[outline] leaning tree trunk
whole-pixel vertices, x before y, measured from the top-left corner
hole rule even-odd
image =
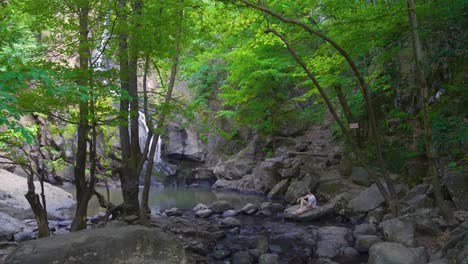
[[[384,173],[383,176],[390,199],[386,201],[391,210],[393,215],[399,215],[399,206],[398,199],[394,185],[389,176],[387,170],[385,170],[385,164],[382,153],[380,140],[378,133],[376,120],[369,88],[358,68],[358,67],[351,57],[339,44],[322,32],[317,30],[298,20],[286,17],[260,4],[255,4],[247,0],[230,0],[234,2],[240,2],[248,6],[270,15],[280,20],[285,23],[296,25],[302,28],[310,34],[320,38],[334,47],[347,62],[358,80],[365,103],[367,113],[369,117],[369,123],[372,141],[373,141],[379,165],[384,169]]]
[[[388,190],[380,180],[369,168],[368,164],[363,158],[364,156],[361,150],[352,137],[350,132],[348,128],[341,120],[331,101],[325,91],[320,84],[313,73],[309,69],[303,60],[299,56],[287,40],[282,34],[277,31],[273,29],[269,29],[265,32],[275,34],[286,46],[288,50],[296,61],[301,67],[305,72],[309,78],[313,82],[319,93],[325,102],[330,112],[339,126],[345,137],[347,141],[351,146],[353,151],[356,154],[357,158],[372,179],[373,179],[386,202],[390,205],[392,204],[392,198],[390,193]]]
[[[418,24],[414,0],[408,0],[409,20],[412,30],[413,48],[416,65],[416,73],[419,84],[420,85],[421,95],[423,99],[423,125],[425,136],[424,138],[425,142],[425,148],[429,166],[428,172],[431,177],[433,187],[437,206],[439,207],[445,219],[450,223],[454,221],[453,213],[445,201],[442,193],[440,180],[437,168],[435,153],[432,141],[432,136],[431,121],[429,115],[430,111],[429,102],[429,89],[425,77],[423,66],[423,50],[418,31]]]
[[[182,30],[182,24],[178,28],[176,40],[176,53],[173,58],[170,77],[168,87],[162,107],[161,111],[158,116],[158,120],[157,125],[158,132],[153,135],[153,139],[149,159],[147,171],[146,170],[144,181],[144,186],[141,203],[140,219],[144,225],[149,225],[148,212],[150,211],[148,203],[150,187],[151,177],[154,163],[154,159],[156,147],[160,138],[160,132],[165,123],[165,120],[168,113],[168,107],[170,103],[177,73],[178,68],[178,64],[180,52],[180,45]],[[179,11],[180,23],[182,23],[183,15],[183,10]]]

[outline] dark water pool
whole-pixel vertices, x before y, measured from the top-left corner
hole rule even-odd
[[[189,188],[172,187],[168,188],[154,187],[150,190],[149,203],[152,210],[161,211],[175,207],[182,209],[192,209],[196,204],[201,203],[208,205],[219,200],[225,200],[233,204],[236,209],[242,208],[245,204],[250,203],[259,204],[267,200],[266,197],[257,195],[247,194],[243,194],[235,192],[216,192],[207,187]],[[91,216],[106,210],[98,206],[97,198],[93,197],[90,202],[88,208],[88,215]],[[110,199],[112,203],[117,204],[122,203],[122,198],[121,189],[117,188],[110,188]],[[75,193],[75,186],[68,186],[62,188],[74,195]],[[101,187],[97,187],[97,190],[106,196],[106,189]],[[142,189],[140,189],[141,194]]]

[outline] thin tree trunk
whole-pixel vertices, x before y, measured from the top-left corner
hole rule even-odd
[[[146,139],[144,150],[139,162],[137,171],[140,176],[145,161],[148,155],[151,146],[150,145],[152,141],[153,137],[153,125],[152,120],[149,113],[148,103],[147,82],[149,67],[150,58],[146,56],[145,61],[145,63],[143,77],[143,106],[146,123],[146,125],[148,129],[147,140]]]
[[[273,29],[268,29],[265,33],[271,33],[275,34],[279,38],[280,38],[296,61],[303,69],[307,75],[312,81],[318,90],[321,96],[325,102],[330,112],[339,126],[345,137],[347,141],[352,147],[352,149],[355,153],[359,161],[366,170],[370,176],[376,184],[379,190],[382,194],[386,202],[390,205],[393,203],[392,198],[386,187],[382,184],[380,180],[369,168],[368,163],[361,157],[364,157],[360,149],[354,141],[349,130],[339,117],[333,105],[328,96],[318,81],[312,73],[308,68],[305,63],[298,55],[284,36],[280,33]]]
[[[89,111],[88,101],[82,101],[79,105],[79,115],[78,136],[76,160],[74,171],[74,177],[76,189],[77,206],[74,218],[71,227],[71,231],[77,231],[86,228],[86,213],[87,209],[86,194],[87,191],[86,180],[87,148],[89,127],[88,117]],[[80,31],[79,48],[79,58],[81,74],[81,79],[77,82],[82,85],[88,85],[88,74],[90,53],[88,39],[88,29],[89,5],[88,1],[84,1],[80,7],[79,22]]]
[[[144,225],[148,225],[149,223],[148,213],[150,210],[148,203],[150,187],[151,177],[154,164],[154,158],[156,147],[160,139],[161,129],[163,128],[168,111],[168,107],[170,103],[177,73],[178,67],[178,63],[180,52],[180,42],[182,31],[182,25],[180,25],[177,32],[176,45],[176,53],[173,58],[169,83],[164,102],[161,111],[158,116],[157,126],[158,132],[153,135],[153,139],[150,154],[147,171],[146,172],[144,182],[144,186],[141,203],[140,219]],[[183,12],[181,9],[179,12],[180,22],[182,23],[183,16]]]
[[[399,215],[399,208],[398,199],[393,182],[391,181],[385,168],[385,163],[383,157],[378,133],[376,120],[369,88],[358,68],[358,67],[349,54],[339,45],[332,39],[322,32],[316,30],[304,23],[298,20],[286,17],[262,5],[255,4],[246,0],[230,0],[234,2],[240,2],[248,6],[268,14],[286,23],[297,25],[305,30],[312,35],[317,36],[332,45],[345,59],[351,68],[354,74],[358,80],[365,103],[367,113],[369,116],[369,124],[372,138],[376,152],[378,162],[380,167],[384,170],[383,177],[387,186],[389,194],[391,198],[391,203],[388,204],[391,210],[393,215]]]
[[[348,123],[354,123],[356,120],[350,109],[343,91],[343,89],[341,85],[338,85],[334,87],[335,90],[341,106],[343,110],[345,117]]]
[[[35,217],[38,227],[38,237],[41,238],[50,236],[50,231],[48,226],[47,213],[45,209],[42,205],[38,194],[35,193],[34,178],[34,173],[30,167],[27,179],[28,191],[25,195],[27,200],[30,205]]]
[[[453,213],[444,199],[442,193],[440,180],[437,168],[435,153],[432,141],[432,136],[431,121],[429,115],[430,111],[429,104],[429,89],[425,77],[423,66],[423,50],[418,31],[418,24],[414,0],[407,0],[407,2],[409,13],[409,20],[412,30],[413,48],[416,65],[416,74],[420,85],[421,93],[423,100],[423,124],[425,136],[424,138],[425,142],[426,155],[427,155],[429,167],[428,172],[431,178],[434,189],[436,203],[446,220],[450,223],[454,221]]]

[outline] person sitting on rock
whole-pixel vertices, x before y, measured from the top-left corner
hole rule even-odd
[[[306,211],[313,209],[317,207],[317,201],[315,196],[310,190],[307,195],[304,196],[297,199],[297,203],[300,203],[300,208],[295,211],[298,214],[300,214]]]

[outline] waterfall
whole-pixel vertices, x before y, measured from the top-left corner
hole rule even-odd
[[[156,151],[154,159],[155,163],[157,164],[162,162],[161,155],[161,136],[159,135],[157,143]]]
[[[140,148],[143,150],[145,146],[149,131],[149,128],[147,127],[145,114],[141,111],[139,111],[139,120],[140,140],[139,139]],[[155,164],[159,164],[163,162],[161,156],[161,154],[162,140],[160,135],[158,138],[154,160]],[[150,147],[153,143],[153,138],[151,138],[150,141]],[[149,158],[149,152],[148,150],[148,154],[147,158]]]

